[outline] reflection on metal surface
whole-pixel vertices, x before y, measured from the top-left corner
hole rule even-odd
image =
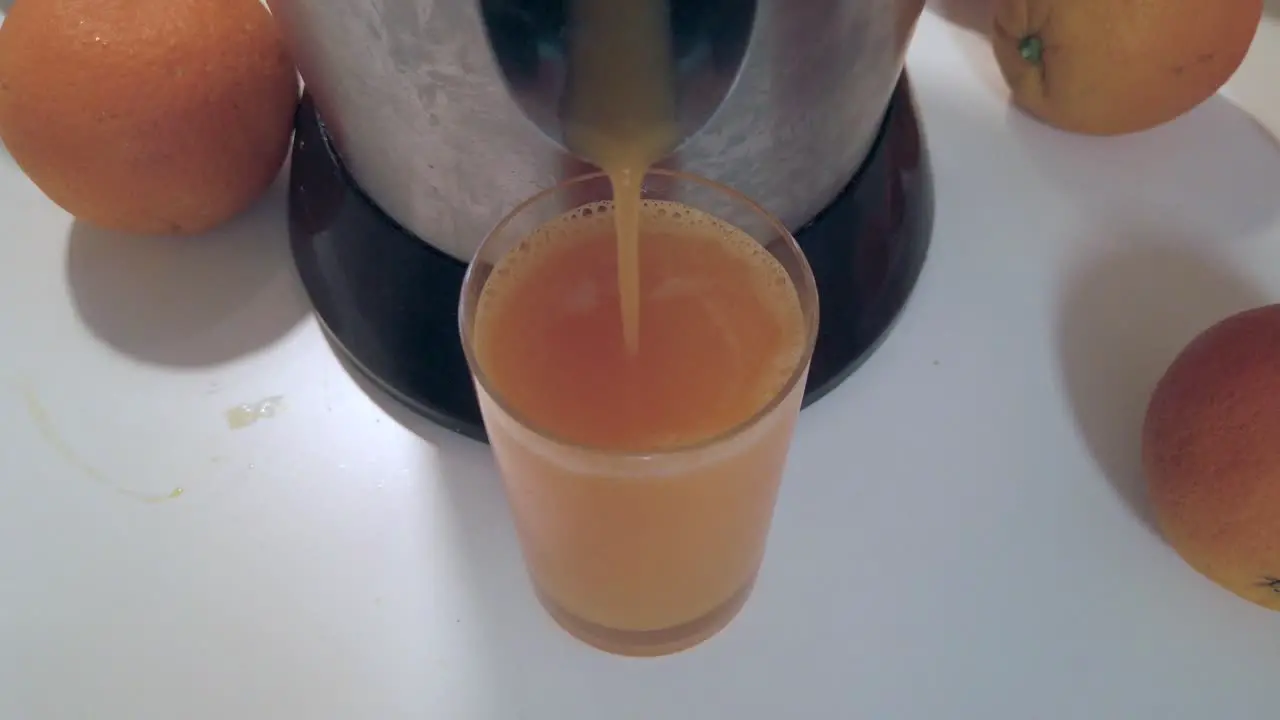
[[[578,169],[527,117],[506,79],[528,67],[547,71],[545,80],[554,82],[556,50],[538,46],[561,25],[552,10],[564,0],[490,0],[463,2],[412,0],[366,0],[339,2],[271,0],[272,8],[345,167],[365,194],[411,235],[464,263],[506,210]],[[753,18],[737,11],[724,16],[714,10],[730,0],[673,3],[673,9],[689,14],[678,22],[676,57],[687,57],[695,69],[685,78],[707,80],[715,92],[702,93],[695,82],[687,87],[699,98],[719,105],[703,129],[684,143],[670,162],[684,170],[726,184],[759,201],[793,231],[810,221],[840,193],[867,155],[904,64],[907,34],[922,6],[921,0],[756,0]],[[752,19],[750,27],[714,24],[720,17]],[[500,57],[495,57],[489,33],[497,29]],[[511,11],[532,5],[544,9],[535,14]],[[726,78],[735,77],[719,103]],[[539,80],[519,80],[524,89]],[[734,42],[748,37],[745,50]]]

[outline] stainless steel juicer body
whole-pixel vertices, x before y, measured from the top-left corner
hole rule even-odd
[[[302,75],[344,163],[364,192],[386,213],[419,238],[465,262],[496,221],[515,204],[576,171],[577,164],[527,117],[515,99],[494,52],[480,0],[268,0],[293,50]],[[723,182],[753,197],[794,229],[813,218],[844,187],[868,153],[902,69],[906,48],[925,0],[758,0],[738,78],[709,122],[682,146],[673,160],[680,168]]]

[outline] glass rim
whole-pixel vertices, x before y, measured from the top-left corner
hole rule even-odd
[[[527,198],[505,214],[485,236],[477,248],[464,274],[458,309],[459,328],[463,349],[473,380],[508,418],[539,439],[574,452],[626,461],[650,461],[697,453],[727,443],[751,430],[767,419],[795,389],[801,378],[806,376],[816,344],[820,309],[815,279],[807,257],[794,236],[779,219],[750,197],[724,184],[684,171],[653,167],[646,171],[641,181],[655,175],[703,186],[728,197],[768,222],[798,257],[802,270],[802,283],[791,280],[803,308],[805,296],[811,298],[812,311],[805,314],[805,344],[799,360],[787,379],[766,403],[745,419],[715,434],[697,441],[649,451],[619,451],[565,439],[513,408],[493,386],[473,350],[473,304],[468,297],[468,291],[476,281],[475,272],[481,255],[490,242],[529,208],[571,187],[595,180],[609,180],[604,171],[593,171],[567,178]]]

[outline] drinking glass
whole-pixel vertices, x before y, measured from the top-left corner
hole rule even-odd
[[[796,291],[803,317],[805,345],[793,370],[778,392],[749,419],[699,443],[654,452],[626,453],[568,443],[541,428],[539,420],[514,410],[488,377],[474,346],[478,301],[500,260],[544,225],[579,207],[611,201],[612,190],[607,176],[596,173],[571,179],[524,202],[499,222],[478,249],[465,278],[459,307],[461,336],[479,400],[486,431],[498,465],[526,565],[537,597],[556,622],[575,637],[607,652],[636,656],[662,655],[690,648],[717,633],[734,618],[749,596],[762,561],[780,480],[800,407],[817,330],[818,302],[814,279],[804,254],[784,226],[749,198],[725,186],[681,172],[653,168],[643,180],[644,199],[672,200],[714,216],[745,232],[780,262]]]

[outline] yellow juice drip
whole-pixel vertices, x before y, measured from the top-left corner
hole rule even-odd
[[[610,173],[614,202],[615,229],[617,246],[619,294],[625,347],[629,354],[635,355],[639,352],[640,292],[639,261],[641,182],[645,168],[638,169],[633,167]]]
[[[677,135],[667,0],[574,0],[571,16],[571,48],[573,67],[565,134],[570,146],[608,173],[612,187],[616,225],[618,280],[625,347],[632,356],[640,351],[640,320],[639,225],[643,178],[651,166],[671,150]]]

